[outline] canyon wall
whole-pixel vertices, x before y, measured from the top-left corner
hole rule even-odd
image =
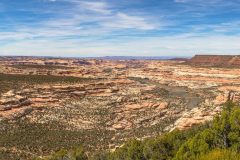
[[[188,64],[196,66],[206,66],[223,67],[240,67],[240,55],[196,55],[188,61]]]

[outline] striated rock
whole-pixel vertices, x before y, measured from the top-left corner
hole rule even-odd
[[[23,116],[31,112],[28,111],[32,108],[30,105],[32,104],[32,101],[30,100],[26,97],[16,94],[15,93],[13,90],[10,91],[2,95],[2,97],[0,97],[0,112],[1,110],[0,115],[1,116],[4,118],[10,119],[14,119],[14,118]],[[28,107],[28,110],[27,109]]]
[[[188,61],[188,64],[200,66],[207,66],[224,67],[240,67],[240,56],[222,55],[196,55]]]
[[[75,91],[70,93],[73,95],[78,96],[82,96],[86,95],[86,91]]]
[[[143,108],[144,106],[140,104],[128,104],[126,105],[125,106],[126,110],[137,110]]]
[[[169,105],[169,103],[165,102],[161,102],[163,103],[159,103],[155,105],[157,110],[160,110],[167,109]]]
[[[198,107],[188,111],[187,111],[175,122],[174,126],[171,130],[177,129],[182,130],[188,129],[193,126],[197,124],[203,123],[209,121],[211,121],[215,115],[219,113],[221,109],[219,107],[211,108]]]

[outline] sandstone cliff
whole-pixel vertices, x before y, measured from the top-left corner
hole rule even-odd
[[[188,61],[188,64],[198,66],[206,66],[223,67],[240,67],[240,56],[238,55],[196,55]]]

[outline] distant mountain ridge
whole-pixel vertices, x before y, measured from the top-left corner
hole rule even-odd
[[[13,59],[26,58],[30,58],[35,59],[33,58],[39,59],[37,58],[50,59],[60,59],[58,58],[67,59],[95,59],[112,60],[184,60],[184,61],[189,59],[192,57],[184,56],[106,56],[96,57],[92,56],[88,57],[70,57],[50,56],[1,56],[0,54],[0,60],[3,59]]]
[[[190,58],[191,57],[181,56],[106,56],[104,57],[100,57],[97,59],[113,60],[173,60],[177,59],[175,60],[181,60],[179,59],[183,60],[183,59],[185,60]]]
[[[222,67],[240,67],[240,55],[195,55],[194,57],[190,59],[187,63],[191,65],[200,66],[205,66]]]

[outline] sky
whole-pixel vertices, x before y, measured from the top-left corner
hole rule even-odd
[[[0,55],[44,56],[81,57],[110,56],[191,56],[195,54],[240,54],[240,0],[0,0]]]

